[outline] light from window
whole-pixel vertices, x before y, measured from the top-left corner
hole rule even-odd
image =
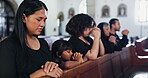
[[[148,74],[146,73],[140,73],[142,74],[138,74],[133,77],[134,78],[147,78],[148,76]]]
[[[79,13],[83,13],[86,14],[87,12],[87,5],[86,0],[82,0],[79,6]]]
[[[139,21],[142,22],[147,22],[148,20],[148,1],[146,0],[139,0],[139,11],[138,9],[139,15]]]

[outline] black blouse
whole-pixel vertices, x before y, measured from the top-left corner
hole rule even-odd
[[[105,49],[105,54],[109,53],[113,53],[115,51],[114,46],[115,48],[115,44],[109,41],[109,36],[105,37],[101,37],[101,39]]]
[[[73,46],[73,50],[74,54],[76,52],[81,52],[79,53],[83,54],[84,57],[88,51],[89,50],[92,48],[93,43],[93,39],[89,37],[85,37],[85,39],[91,44],[89,45],[87,44],[78,38],[76,37],[71,37],[69,40],[69,41]]]
[[[40,45],[40,46],[39,50],[34,50],[26,46],[25,51],[25,52],[22,51],[21,46],[19,42],[16,37],[12,36],[4,40],[5,41],[0,42],[0,78],[29,78],[29,75],[37,70],[41,68],[41,65],[44,65],[46,61],[50,61],[52,60],[52,56],[51,56],[47,42],[43,39],[39,39]]]

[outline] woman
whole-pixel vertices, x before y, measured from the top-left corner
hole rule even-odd
[[[0,43],[0,78],[37,78],[47,75],[45,76],[55,77],[59,77],[62,75],[62,71],[55,62],[51,62],[52,60],[51,56],[49,52],[49,48],[47,43],[45,40],[36,38],[38,37],[36,36],[39,35],[44,27],[46,19],[47,19],[46,15],[46,11],[48,10],[45,4],[42,2],[38,0],[24,0],[20,5],[17,12],[15,22],[15,27],[14,31],[11,36],[4,40]]]
[[[69,42],[71,42],[73,46],[73,52],[81,52],[79,53],[83,54],[83,58],[85,56],[89,59],[95,59],[98,57],[96,56],[104,55],[104,48],[102,42],[100,38],[100,30],[98,28],[94,28],[95,26],[96,25],[94,20],[89,15],[85,14],[78,14],[71,18],[66,27],[66,31],[71,35],[71,39],[70,37]],[[89,36],[92,32],[92,36],[94,37],[94,40],[90,37]],[[85,58],[84,59],[85,61]]]
[[[101,32],[101,39],[104,45],[105,51],[105,53],[113,53],[114,51],[114,47],[116,38],[113,36],[109,36],[110,34],[110,29],[109,24],[105,22],[100,22],[102,23],[99,23],[97,27],[100,28]]]

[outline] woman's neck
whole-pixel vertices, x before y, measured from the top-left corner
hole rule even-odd
[[[77,37],[85,43],[89,45],[91,44],[82,36]]]
[[[38,40],[35,36],[31,35],[26,34],[28,35],[26,35],[27,39],[26,37],[27,46],[33,49],[38,50],[40,48],[40,44]]]

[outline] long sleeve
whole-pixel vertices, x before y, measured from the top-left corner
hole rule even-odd
[[[102,41],[105,49],[105,54],[108,53],[113,53],[114,51],[114,45],[115,47],[114,43],[110,42],[109,43],[108,37],[104,38],[101,38]]]
[[[122,50],[122,48],[126,46],[128,44],[128,40],[126,35],[123,35],[122,39],[120,39],[117,35],[116,38],[115,50],[118,51]]]
[[[13,46],[10,46],[12,45],[7,43],[7,42],[1,42],[0,47],[0,78],[18,78],[16,72],[17,74],[15,59],[15,54],[14,51],[15,53]]]
[[[1,42],[0,43],[0,78],[29,78],[29,75],[27,74],[26,73],[24,65],[24,61],[22,57],[20,56],[24,54],[21,54],[21,47],[18,42],[14,37],[14,40],[11,36],[11,38],[9,38]]]

